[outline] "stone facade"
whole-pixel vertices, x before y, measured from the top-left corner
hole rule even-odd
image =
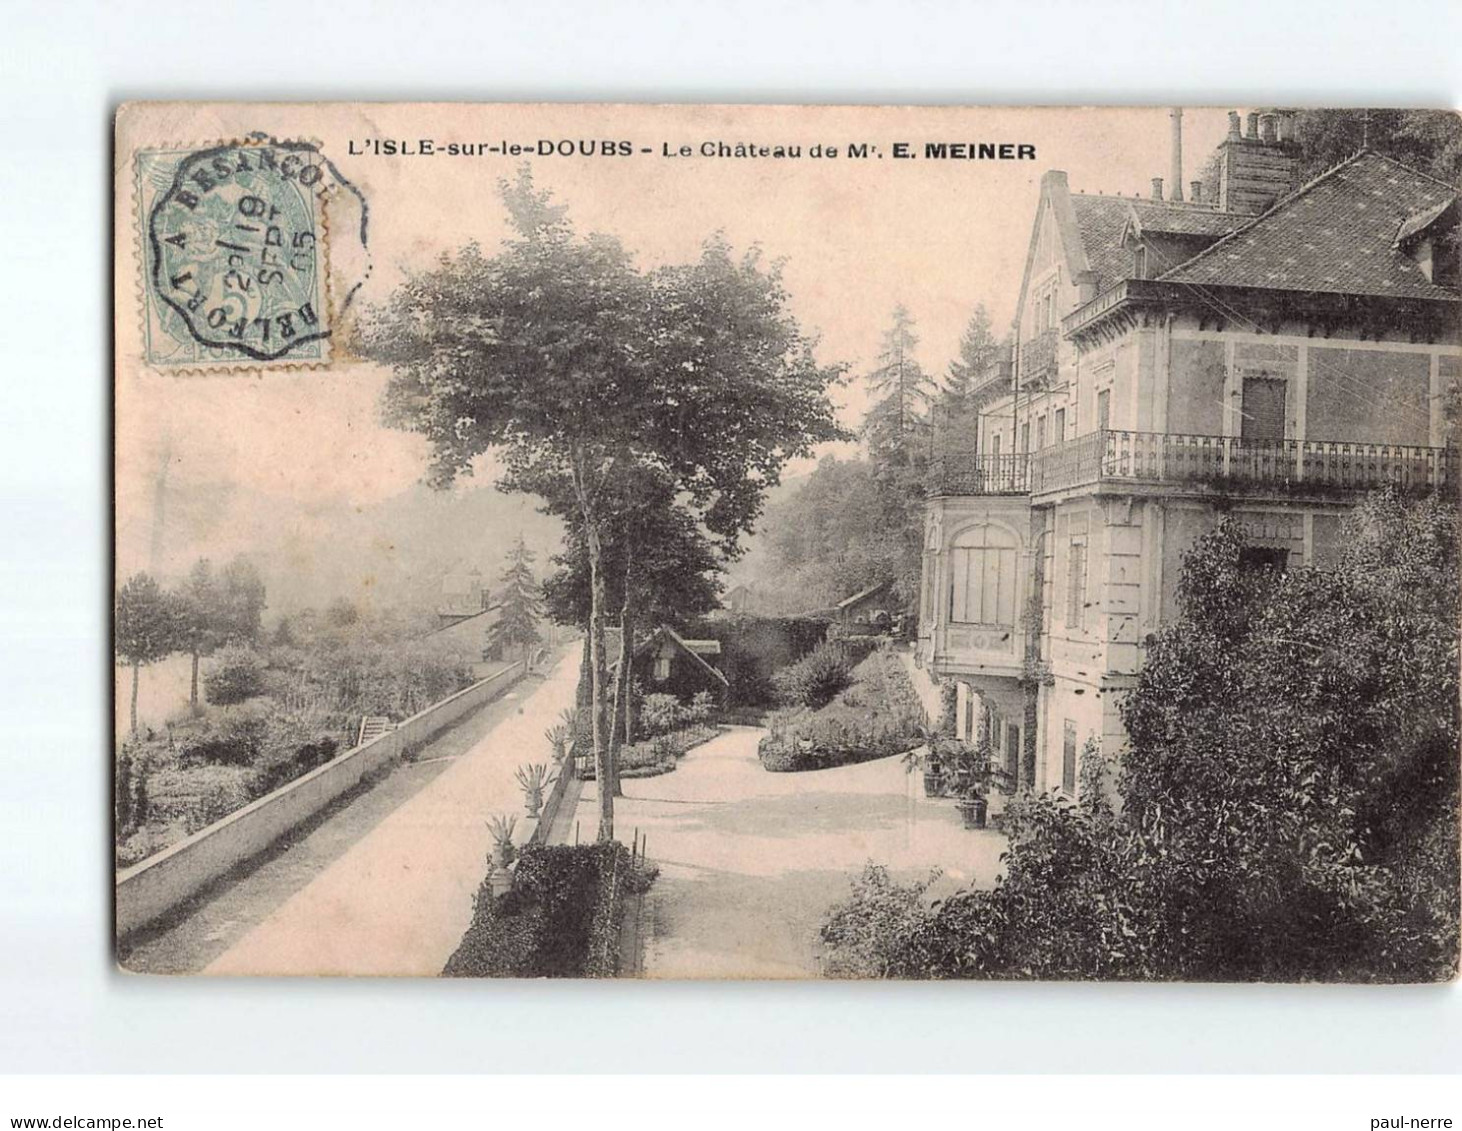
[[[933,485],[927,509],[918,656],[937,676],[958,682],[958,733],[972,739],[985,733],[1021,787],[1073,792],[1088,739],[1118,757],[1125,741],[1119,703],[1136,682],[1151,635],[1174,616],[1182,555],[1226,513],[1238,516],[1263,562],[1281,567],[1323,562],[1337,550],[1342,517],[1365,492],[1389,483],[1408,491],[1457,490],[1457,461],[1443,407],[1462,374],[1458,293],[1395,236],[1411,216],[1446,216],[1446,185],[1366,152],[1287,196],[1286,140],[1280,124],[1259,136],[1225,141],[1229,191],[1212,203],[1080,197],[1058,172],[1044,177],[1018,307],[1014,373],[1006,393],[982,409],[972,466]],[[1279,202],[1262,210],[1257,182]],[[1178,245],[1188,259],[1162,261]]]

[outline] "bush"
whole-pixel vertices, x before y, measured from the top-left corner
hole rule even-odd
[[[271,725],[278,713],[278,704],[266,698],[257,698],[224,711],[214,711],[178,728],[173,736],[177,746],[179,765],[188,766],[204,763],[251,766],[259,759],[266,746]]]
[[[647,737],[667,733],[683,725],[686,721],[686,710],[676,696],[663,693],[652,693],[643,697],[639,704],[638,721],[638,730],[640,734]]]
[[[252,650],[230,647],[218,653],[212,660],[203,676],[203,683],[208,703],[220,706],[231,706],[263,694],[265,690],[265,668],[263,660]]]
[[[687,710],[687,718],[692,723],[698,724],[708,722],[714,713],[716,705],[715,696],[708,690],[703,690],[695,693]]]
[[[840,644],[824,642],[800,660],[774,674],[773,681],[779,702],[788,706],[800,705],[816,709],[828,704],[851,684],[853,667],[847,648]]]
[[[854,764],[907,751],[924,740],[924,709],[901,664],[891,651],[879,650],[866,657],[853,671],[853,685],[841,698],[814,711],[801,706],[774,712],[768,721],[768,733],[758,746],[763,768],[773,772],[797,772]]]
[[[486,879],[476,895],[472,923],[442,972],[447,977],[608,977],[618,973],[620,929],[624,915],[624,895],[644,890],[653,878],[651,870],[633,870],[628,849],[616,843],[574,846],[525,845],[516,865],[513,890],[501,897],[494,897]]]
[[[909,976],[908,940],[927,928],[931,912],[924,895],[940,874],[936,869],[924,882],[904,885],[892,881],[886,867],[869,862],[860,877],[853,881],[851,898],[832,908],[819,935],[827,949],[822,962],[823,973],[831,977],[860,978]]]
[[[248,804],[255,796],[252,786],[253,775],[249,768],[230,765],[204,765],[188,768],[162,768],[148,775],[149,790],[148,801],[154,822],[162,824],[179,823],[187,836]]]

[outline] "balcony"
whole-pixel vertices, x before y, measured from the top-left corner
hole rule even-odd
[[[948,453],[932,460],[926,480],[926,493],[930,496],[1022,495],[1029,493],[1029,457],[1023,453],[995,455],[981,455]]]
[[[1054,327],[1039,333],[1029,340],[1021,343],[1019,349],[1019,384],[1024,387],[1034,384],[1048,383],[1055,379],[1057,368],[1057,353],[1058,335]]]
[[[1256,440],[1231,437],[1104,430],[1035,453],[1027,477],[1033,495],[1103,483],[1189,486],[1215,489],[1327,495],[1371,490],[1390,485],[1406,493],[1454,488],[1459,478],[1457,449],[1312,440]]]

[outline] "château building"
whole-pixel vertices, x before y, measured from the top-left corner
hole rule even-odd
[[[1149,199],[1072,193],[1065,172],[1049,171],[1042,180],[1019,297],[1011,361],[976,390],[981,409],[963,451],[950,449],[934,466],[928,500],[918,647],[921,661],[940,677],[956,681],[959,735],[988,733],[1008,774],[1025,789],[1075,791],[1082,748],[1091,737],[1115,754],[1126,741],[1118,705],[1137,677],[1153,632],[1176,615],[1176,586],[1183,553],[1226,512],[1245,525],[1254,565],[1322,563],[1336,552],[1342,518],[1364,493],[1390,483],[1415,492],[1456,490],[1458,466],[1444,411],[1448,391],[1462,376],[1458,263],[1458,204],[1455,187],[1367,149],[1302,185],[1290,113],[1231,114],[1215,200],[1197,182],[1181,192],[1181,113],[1174,110],[1174,172],[1167,196],[1156,179]]]

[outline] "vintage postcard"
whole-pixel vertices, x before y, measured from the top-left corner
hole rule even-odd
[[[1454,978],[1458,960],[1458,421],[1462,412],[1461,117],[1443,110],[1259,107],[1088,109],[712,106],[135,103],[118,110],[115,151],[115,932],[120,966],[150,974],[1428,982]]]

